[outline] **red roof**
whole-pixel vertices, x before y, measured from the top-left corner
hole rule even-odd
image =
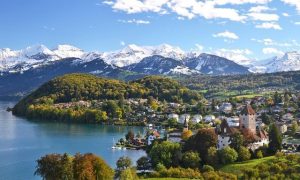
[[[256,114],[251,105],[247,104],[249,105],[246,105],[245,107],[241,112],[242,115],[255,115]]]

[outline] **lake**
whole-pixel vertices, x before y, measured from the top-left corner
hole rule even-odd
[[[7,107],[13,107],[15,102],[6,102],[0,101],[0,179],[10,179],[14,180],[29,179],[41,179],[40,177],[32,175],[34,174],[37,159],[42,156],[49,153],[63,153],[65,152],[73,155],[78,152],[83,153],[91,152],[101,156],[110,166],[115,167],[115,162],[122,156],[129,156],[134,162],[141,156],[145,155],[145,151],[123,150],[112,150],[113,139],[117,140],[122,137],[131,129],[135,132],[139,132],[143,133],[144,128],[140,127],[129,127],[111,126],[95,125],[73,124],[34,122],[14,116],[9,112],[5,111]]]

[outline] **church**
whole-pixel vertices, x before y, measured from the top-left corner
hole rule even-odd
[[[244,137],[244,141],[246,141],[249,149],[254,150],[264,145],[265,145],[269,144],[269,140],[267,132],[259,127],[256,127],[256,113],[252,107],[248,103],[241,112],[239,116],[239,126],[229,126],[228,122],[224,119],[221,124],[216,128],[216,132],[218,136],[218,141],[217,148],[220,149],[230,145],[232,136],[235,133],[240,132]]]

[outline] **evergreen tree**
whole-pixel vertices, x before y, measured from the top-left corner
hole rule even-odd
[[[280,151],[282,148],[282,137],[278,129],[275,124],[273,124],[270,126],[269,135],[269,140],[270,140],[268,149],[269,153],[274,154],[278,151]]]

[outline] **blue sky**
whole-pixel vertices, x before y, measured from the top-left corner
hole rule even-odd
[[[234,58],[262,59],[294,50],[299,50],[300,44],[300,0],[294,0],[166,0],[110,0],[104,1],[94,0],[1,0],[0,11],[1,22],[0,31],[0,48],[21,49],[32,45],[43,44],[51,48],[59,44],[70,44],[88,51],[96,50],[101,51],[107,51],[116,50],[127,44],[148,45],[158,45],[164,43],[180,47],[184,50],[188,51],[192,49]]]

